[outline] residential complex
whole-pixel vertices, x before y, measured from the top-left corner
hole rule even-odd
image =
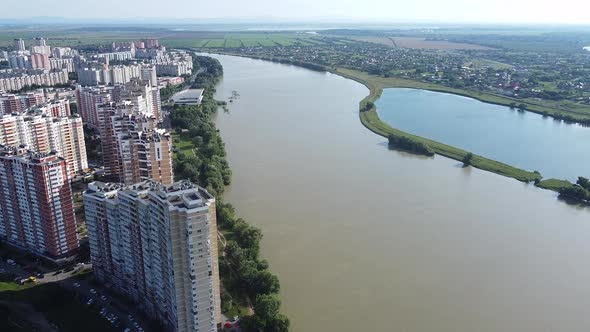
[[[78,111],[82,118],[84,123],[96,128],[99,126],[98,110],[101,105],[107,104],[113,100],[112,91],[112,87],[103,86],[91,87],[83,87],[79,85],[76,88]]]
[[[46,101],[45,94],[42,90],[37,90],[22,94],[0,94],[0,115],[11,114],[17,114],[21,113],[28,108],[43,104]]]
[[[0,91],[8,92],[20,90],[29,86],[37,85],[42,86],[54,86],[68,83],[68,72],[74,72],[74,60],[78,55],[77,51],[72,50],[69,48],[56,48],[52,49],[43,38],[35,38],[29,50],[26,49],[25,41],[22,39],[14,39],[14,50],[6,56],[10,69],[5,69],[0,71]]]
[[[38,112],[33,111],[29,113],[9,115],[5,115],[0,118],[0,144],[15,147],[24,147],[33,151],[41,153],[45,153],[54,152],[65,159],[67,168],[66,176],[71,179],[88,167],[82,120],[79,116],[59,117],[54,117]]]
[[[123,103],[111,103],[107,105],[102,105],[99,109],[101,123],[99,127],[103,160],[103,164],[105,168],[105,175],[114,181],[126,184],[135,183],[144,180],[152,179],[165,184],[173,183],[172,146],[171,137],[163,130],[156,129],[157,122],[154,117],[136,111],[134,105],[129,102]]]
[[[18,148],[0,146],[0,238],[13,245],[36,254],[41,255],[53,260],[60,260],[68,257],[75,253],[79,246],[70,184],[68,176],[66,160],[53,153],[41,154]]]
[[[121,84],[114,86],[83,87],[79,85],[76,88],[78,110],[83,119],[84,123],[92,126],[96,128],[100,127],[100,114],[102,106],[111,107],[108,103],[115,102],[122,102],[129,101],[133,104],[137,112],[158,118],[161,111],[161,107],[160,92],[158,86],[151,86],[144,81],[137,80],[133,80],[125,84]]]
[[[14,70],[6,72],[0,72],[0,91],[8,92],[11,91],[17,91],[29,86],[35,85],[40,86],[53,86],[67,84],[69,80],[68,75],[68,69],[62,69],[54,71],[38,70]]]
[[[148,315],[162,321],[168,331],[217,331],[217,324],[221,322],[220,297],[215,199],[204,189],[189,182],[178,182],[171,185],[163,185],[150,180],[128,186],[96,182],[91,183],[84,195],[84,203],[91,255],[95,276],[98,281],[112,285],[113,289],[136,301]]]
[[[77,71],[78,77],[78,83],[84,86],[95,86],[101,84],[122,84],[130,82],[132,79],[141,77],[142,65],[124,65],[110,66],[106,65],[101,68],[82,68]]]

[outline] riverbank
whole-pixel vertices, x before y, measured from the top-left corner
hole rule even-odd
[[[358,82],[369,88],[369,94],[359,104],[359,117],[362,124],[374,133],[387,138],[390,134],[406,137],[410,139],[427,145],[438,154],[461,162],[469,152],[455,147],[396,129],[385,123],[379,118],[375,104],[382,94],[383,89],[390,88],[411,88],[452,94],[472,98],[486,103],[510,107],[522,103],[524,101],[491,94],[452,88],[440,85],[393,77],[381,77],[354,70],[342,68],[328,68],[321,66],[307,69],[330,72]],[[570,181],[555,179],[548,179],[541,181],[543,177],[539,172],[525,170],[494,160],[474,154],[471,162],[471,166],[524,182],[534,182],[540,188],[559,192],[560,188],[572,186]],[[550,115],[556,119],[566,119],[573,122],[577,121],[585,123],[590,122],[590,117],[585,113],[577,113],[574,109],[567,113],[573,113],[577,116],[565,115],[560,109],[532,103],[527,99],[525,110],[546,116]],[[217,52],[221,54],[244,57],[286,64],[299,65],[287,59],[281,59],[262,57],[250,57],[229,52]]]
[[[262,231],[237,216],[232,205],[222,200],[226,186],[230,186],[232,174],[226,156],[225,146],[213,120],[221,104],[214,99],[215,88],[223,74],[223,68],[219,61],[210,57],[195,56],[193,60],[195,68],[203,67],[207,69],[197,75],[185,85],[206,90],[200,105],[175,105],[171,108],[169,116],[170,126],[175,132],[172,136],[174,144],[174,168],[175,178],[188,179],[204,187],[216,197],[217,228],[225,239],[222,243],[223,249],[219,248],[219,275],[222,286],[221,299],[222,313],[229,317],[240,316],[240,327],[246,331],[270,331],[285,332],[289,330],[290,320],[278,311],[281,302],[278,296],[280,288],[278,277],[270,272],[268,263],[259,256]]]

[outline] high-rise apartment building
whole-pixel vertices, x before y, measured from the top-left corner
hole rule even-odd
[[[8,146],[18,147],[22,146],[33,151],[41,153],[48,153],[53,151],[66,160],[67,170],[66,176],[70,179],[88,167],[82,120],[79,116],[61,117],[57,118],[37,113],[31,114],[7,115],[0,118],[0,144]]]
[[[99,124],[98,111],[99,106],[110,103],[112,100],[112,88],[104,86],[92,87],[83,87],[79,85],[76,88],[78,111],[82,118],[85,124],[91,125],[93,127],[98,128]]]
[[[24,54],[16,53],[15,54],[11,54],[8,58],[9,65],[11,69],[29,69],[31,68],[31,64],[29,56]]]
[[[79,246],[76,230],[76,225],[70,183],[68,179],[66,160],[54,154],[43,154],[35,153],[19,148],[0,146],[0,238],[13,245],[53,260],[58,260],[70,256],[76,252]]]
[[[0,91],[8,92],[20,90],[25,87],[34,85],[43,86],[53,86],[68,83],[69,79],[67,69],[60,70],[49,72],[45,70],[31,70],[26,73],[19,72],[5,73],[0,73]]]
[[[46,100],[44,92],[40,90],[33,91],[17,95],[15,94],[4,94],[0,93],[0,116],[7,114],[19,114],[29,108],[44,104]],[[68,113],[69,111],[69,102],[68,104]]]
[[[84,195],[84,203],[92,261],[95,275],[98,281],[110,284],[116,290],[141,304],[147,314],[160,320],[169,331],[217,331],[217,326],[221,321],[215,199],[204,189],[189,182],[180,182],[165,186],[150,180],[125,187],[120,185],[95,182],[90,184]]]
[[[37,46],[47,46],[46,40],[45,39],[40,37],[36,37],[34,40],[34,45]]]
[[[137,112],[134,105],[128,101],[121,103],[111,103],[99,107],[99,117],[101,122],[98,128],[100,133],[103,162],[105,169],[105,175],[113,181],[128,184],[139,182],[143,180],[152,179],[165,184],[173,183],[172,150],[172,142],[170,137],[164,130],[156,129],[157,121],[155,117]]]
[[[157,86],[158,84],[157,78],[156,67],[152,65],[147,65],[149,66],[143,66],[141,69],[141,80],[149,82],[149,84],[153,87]]]
[[[49,60],[49,56],[47,54],[43,54],[35,53],[36,54],[32,54],[30,59],[31,63],[31,68],[34,69],[47,69],[47,70],[51,69],[51,65]]]
[[[19,39],[14,39],[14,45],[15,51],[20,52],[24,52],[26,49],[25,43],[23,39],[17,38]]]
[[[152,87],[144,81],[134,79],[125,84],[120,84],[113,87],[109,86],[86,87],[78,86],[76,88],[78,110],[85,123],[97,128],[100,126],[100,114],[105,108],[109,109],[114,106],[109,103],[132,103],[133,109],[124,112],[128,114],[135,112],[158,118],[161,111],[161,107],[160,92],[158,87]]]

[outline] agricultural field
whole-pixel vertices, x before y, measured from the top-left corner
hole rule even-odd
[[[353,40],[363,42],[367,42],[384,45],[386,46],[395,47],[395,44],[394,44],[392,39],[388,37],[374,36],[357,36],[350,38]]]
[[[321,45],[326,43],[321,38],[290,33],[282,34],[268,34],[260,33],[256,34],[246,33],[230,33],[223,34],[204,36],[195,35],[193,39],[183,38],[178,38],[178,36],[167,36],[162,39],[162,43],[169,47],[185,47],[208,48],[228,48],[251,47],[259,47],[288,46],[299,45],[304,46]]]
[[[473,44],[452,42],[445,40],[432,40],[424,38],[416,37],[392,37],[393,42],[396,47],[404,48],[417,49],[430,49],[453,50],[491,50],[491,48],[479,45]]]
[[[179,47],[204,48],[230,48],[267,46],[286,46],[299,45],[303,46],[322,45],[326,43],[324,37],[314,35],[291,32],[235,32],[209,31],[171,31],[167,29],[115,29],[66,28],[49,30],[33,30],[24,28],[15,30],[0,30],[0,48],[12,48],[14,38],[23,38],[29,45],[33,38],[41,36],[47,39],[48,43],[53,46],[68,46],[73,47],[89,45],[107,45],[119,41],[131,41],[149,38],[157,38],[161,40],[162,44],[170,48]]]

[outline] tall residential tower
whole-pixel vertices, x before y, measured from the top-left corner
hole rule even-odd
[[[150,181],[125,187],[121,185],[96,182],[90,184],[84,195],[84,203],[92,261],[96,278],[101,282],[110,284],[119,292],[138,302],[149,315],[157,318],[171,331],[217,331],[217,326],[221,321],[215,198],[204,189],[186,181],[165,185]]]
[[[0,146],[0,238],[13,245],[53,260],[58,260],[71,256],[77,251],[79,244],[77,236],[71,188],[68,178],[66,160],[52,153],[44,154],[35,153],[22,149]]]

